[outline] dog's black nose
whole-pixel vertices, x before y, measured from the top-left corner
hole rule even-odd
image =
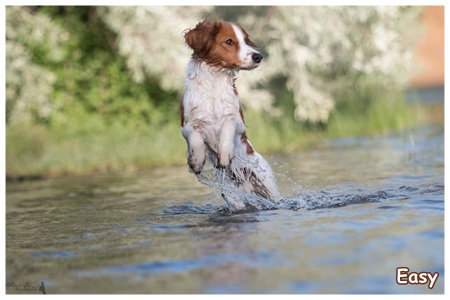
[[[252,60],[256,63],[260,63],[263,57],[262,55],[258,53],[254,53],[252,56]]]

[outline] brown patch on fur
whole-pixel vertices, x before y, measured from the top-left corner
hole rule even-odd
[[[232,84],[234,93],[236,95],[238,95],[238,93],[237,89],[235,85],[236,78],[233,78]],[[240,109],[241,111],[241,108]],[[242,114],[241,115],[242,117]]]
[[[239,25],[237,25],[243,33],[244,37],[244,40],[246,44],[253,47],[257,47],[257,45],[251,41],[247,32]]]
[[[248,139],[245,132],[244,132],[241,137],[241,142],[245,144],[246,146],[246,151],[247,155],[251,155],[254,154],[254,150],[248,141]]]
[[[242,107],[240,103],[239,104],[239,113],[244,124],[245,124],[244,116]]]
[[[246,146],[246,152],[249,156],[250,155],[254,153],[254,150],[248,141],[248,139],[245,132],[244,132],[241,137],[241,142],[245,144]],[[241,104],[239,104],[239,113],[244,124],[245,126],[245,123],[243,111]]]
[[[249,178],[250,181],[254,189],[253,192],[258,195],[259,195],[264,198],[269,199],[270,199],[270,194],[268,190],[257,177],[253,172],[251,172]]]
[[[205,20],[197,24],[195,28],[187,31],[184,36],[185,37],[185,41],[190,48],[194,50],[193,56],[197,56],[204,59],[206,55],[209,51],[211,47],[214,40],[214,37],[218,29],[216,23],[218,22],[213,22],[206,18]]]
[[[183,128],[185,122],[184,113],[184,104],[182,100],[180,107],[180,116],[181,114],[180,123]]]
[[[215,41],[205,59],[208,64],[230,69],[235,68],[239,68],[241,64],[239,57],[239,50],[240,46],[234,30],[231,24],[225,23],[220,22],[217,33],[215,37]]]
[[[184,36],[187,44],[194,51],[193,55],[205,60],[209,65],[217,67],[230,69],[239,68],[242,64],[239,58],[239,54],[240,45],[231,23],[225,22],[212,22],[206,18],[205,20],[196,25],[196,27],[186,32]],[[248,39],[248,35],[244,31],[245,41],[250,47],[255,45]]]

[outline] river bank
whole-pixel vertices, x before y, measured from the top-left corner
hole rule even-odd
[[[153,167],[185,164],[185,143],[180,133],[180,128],[173,115],[167,123],[151,126],[140,126],[117,123],[106,124],[94,118],[76,123],[69,123],[66,127],[54,128],[38,125],[22,125],[6,126],[6,180],[11,181],[24,180],[116,172],[130,172]],[[266,155],[276,153],[289,153],[313,147],[324,140],[349,136],[363,136],[384,133],[403,129],[417,125],[444,122],[444,111],[442,102],[408,104],[399,101],[392,104],[374,105],[364,116],[353,113],[336,113],[326,126],[308,126],[287,118],[272,118],[266,115],[249,111],[246,115],[246,120],[248,135],[258,151]]]

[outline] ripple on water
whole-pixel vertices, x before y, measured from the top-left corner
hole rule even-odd
[[[356,188],[352,186],[351,191],[346,193],[322,190],[323,191],[307,190],[300,186],[296,189],[302,191],[295,195],[283,195],[283,198],[277,205],[260,196],[246,193],[218,178],[214,169],[204,170],[198,177],[200,182],[216,191],[216,197],[221,198],[220,194],[227,194],[235,199],[239,199],[244,203],[246,208],[244,210],[231,212],[228,207],[209,204],[200,206],[194,205],[190,202],[180,205],[173,206],[163,209],[163,214],[221,214],[242,213],[271,210],[312,210],[332,208],[337,208],[352,205],[372,203],[382,203],[376,208],[383,210],[401,210],[402,206],[398,204],[389,204],[395,201],[404,201],[418,196],[422,197],[426,195],[435,195],[440,198],[444,192],[444,185],[438,183],[432,184],[424,184],[412,187],[403,185],[399,187],[389,187],[384,190],[379,190],[375,192],[365,191],[360,187]],[[443,209],[443,200],[425,200],[417,200],[428,206],[435,204],[440,205],[434,209]]]

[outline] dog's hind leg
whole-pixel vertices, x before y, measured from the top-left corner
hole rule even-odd
[[[239,187],[246,192],[258,195],[271,201],[271,202],[278,203],[282,198],[277,186],[275,177],[271,168],[267,161],[259,153],[255,152],[251,155],[248,155],[245,161],[241,160],[240,162],[235,161],[233,164],[233,172],[237,175],[239,183]]]

